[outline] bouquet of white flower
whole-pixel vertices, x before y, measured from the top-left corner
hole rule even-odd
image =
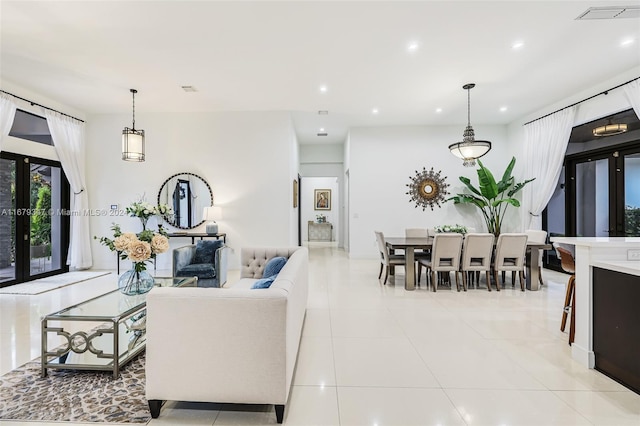
[[[466,227],[462,225],[454,224],[456,225],[445,225],[437,226],[433,229],[438,233],[455,233],[466,234],[468,231]]]
[[[131,217],[138,217],[141,221],[143,226],[143,230],[146,229],[146,225],[149,218],[156,215],[164,216],[171,215],[173,212],[171,207],[165,204],[154,205],[142,199],[141,200],[134,202],[129,206],[124,209]]]

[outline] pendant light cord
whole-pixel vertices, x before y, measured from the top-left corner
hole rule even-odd
[[[132,93],[132,113],[133,119],[132,126],[132,130],[135,131],[135,93],[138,91],[134,89],[130,89]]]

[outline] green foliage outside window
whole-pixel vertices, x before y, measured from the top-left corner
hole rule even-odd
[[[626,206],[625,209],[625,230],[626,236],[640,236],[640,207]]]

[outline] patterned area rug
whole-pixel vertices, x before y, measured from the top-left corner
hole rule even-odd
[[[118,379],[114,379],[112,373],[63,370],[49,370],[47,378],[40,377],[40,361],[35,360],[0,377],[0,419],[5,420],[71,421],[78,422],[147,423],[151,417],[145,397],[145,357],[143,353],[124,367]]]

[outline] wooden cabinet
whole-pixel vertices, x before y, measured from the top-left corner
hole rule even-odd
[[[618,381],[636,392],[640,394],[640,311],[637,306],[640,299],[640,277],[615,271],[593,267],[593,346],[595,354],[595,368]],[[588,307],[578,305],[576,309],[588,309]]]

